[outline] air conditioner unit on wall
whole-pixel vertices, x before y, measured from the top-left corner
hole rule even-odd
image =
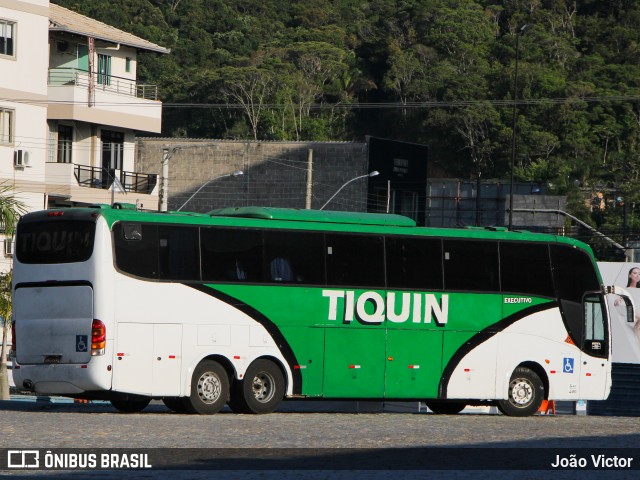
[[[13,256],[14,248],[13,239],[11,238],[6,238],[4,241],[4,255],[7,256]]]
[[[30,166],[31,160],[31,152],[20,149],[14,151],[14,166],[22,168]]]

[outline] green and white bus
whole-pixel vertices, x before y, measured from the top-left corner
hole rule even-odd
[[[393,215],[250,207],[217,210],[208,214],[140,212],[126,205],[30,212],[20,220],[17,229],[14,275],[14,379],[19,387],[39,393],[108,400],[121,412],[141,411],[153,399],[161,399],[172,411],[214,414],[226,404],[235,412],[272,413],[284,398],[422,400],[436,413],[457,413],[467,405],[496,405],[506,415],[523,416],[537,412],[543,400],[605,400],[611,387],[611,345],[606,293],[589,246],[564,237],[491,229],[437,229],[417,227],[410,218]],[[632,303],[626,296],[630,318],[634,322]]]

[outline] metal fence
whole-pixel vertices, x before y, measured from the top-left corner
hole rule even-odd
[[[77,181],[80,186],[91,188],[110,189],[115,179],[114,175],[116,171],[110,171],[104,168],[81,165],[75,165],[74,173]],[[149,194],[153,191],[157,183],[158,174],[147,174],[125,171],[121,171],[118,179],[124,192],[131,192]]]
[[[97,90],[150,100],[158,100],[158,90],[157,85],[138,84],[135,80],[111,75],[95,74],[93,77],[94,88]],[[48,72],[48,85],[57,86],[75,86],[88,88],[92,79],[88,71],[82,70],[75,68],[51,68]]]

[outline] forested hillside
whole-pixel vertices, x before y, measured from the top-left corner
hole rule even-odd
[[[359,140],[368,135],[428,144],[432,159],[460,177],[508,178],[510,161],[517,32],[526,23],[530,27],[519,36],[518,91],[518,147],[516,179],[547,182],[556,194],[612,189],[632,206],[640,197],[640,2],[629,0],[504,0],[53,0],[57,3],[172,49],[170,56],[143,55],[139,75],[143,81],[160,85],[165,108],[163,135],[268,140]],[[626,221],[635,223],[631,209]],[[620,219],[612,205],[611,214]]]

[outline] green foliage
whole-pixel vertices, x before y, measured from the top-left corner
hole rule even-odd
[[[10,271],[5,273],[0,273],[0,323],[2,323],[10,321],[12,312],[12,272]]]
[[[19,217],[27,211],[26,205],[21,201],[15,198],[14,193],[13,186],[5,184],[0,186],[0,225],[4,226],[4,231],[7,236],[12,236]]]

